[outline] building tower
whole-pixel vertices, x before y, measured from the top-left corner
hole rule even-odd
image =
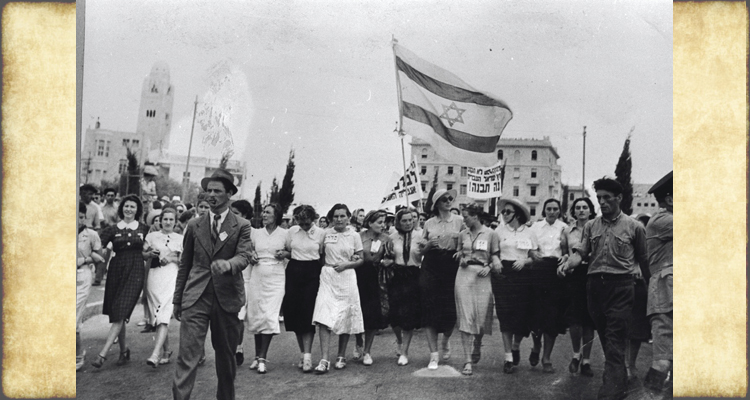
[[[159,61],[154,64],[149,74],[143,81],[136,133],[145,138],[147,151],[146,160],[154,162],[158,162],[165,157],[169,143],[174,95],[174,89],[170,82],[169,66],[164,62]]]

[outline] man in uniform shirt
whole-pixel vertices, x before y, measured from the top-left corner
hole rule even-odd
[[[651,219],[647,225],[646,232],[651,278],[649,284],[647,313],[650,317],[653,342],[653,358],[652,365],[644,380],[644,386],[647,390],[656,395],[664,393],[666,398],[672,398],[672,381],[670,377],[672,368],[673,296],[672,272],[673,268],[673,221],[672,172],[670,172],[652,187],[648,193],[653,193],[661,208]]]
[[[603,376],[603,384],[598,393],[598,399],[624,399],[627,394],[627,374],[625,364],[625,351],[628,338],[628,324],[634,302],[634,276],[641,276],[641,269],[648,268],[645,228],[640,223],[622,213],[620,207],[623,189],[617,181],[609,178],[603,178],[594,182],[596,192],[602,215],[586,223],[583,232],[581,242],[573,246],[573,253],[568,263],[561,267],[562,275],[581,264],[581,255],[589,255],[589,265],[587,287],[589,312],[595,324],[605,355],[605,366]],[[640,263],[640,270],[634,262]]]

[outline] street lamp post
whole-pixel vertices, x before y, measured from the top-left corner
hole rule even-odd
[[[190,176],[189,168],[191,153],[193,136],[197,107],[197,95],[194,104],[194,112],[191,127],[191,131],[189,143],[188,156],[187,154],[186,168],[183,174],[183,182],[182,201],[186,203],[187,199],[189,190]]]

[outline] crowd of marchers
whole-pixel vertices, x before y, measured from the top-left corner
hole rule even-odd
[[[155,332],[153,353],[141,356],[144,363],[154,368],[175,362],[172,390],[175,399],[189,398],[199,365],[205,361],[204,341],[209,328],[216,357],[217,399],[233,399],[235,374],[249,352],[249,368],[262,375],[270,371],[267,361],[273,337],[285,331],[295,333],[300,351],[298,367],[303,373],[327,374],[331,368],[342,371],[351,360],[372,366],[371,350],[379,330],[391,327],[397,336],[397,366],[407,366],[415,329],[426,333],[430,370],[451,357],[450,336],[457,331],[460,336],[463,375],[471,375],[480,359],[483,335],[492,335],[493,316],[497,315],[504,348],[503,373],[512,374],[521,362],[520,342],[529,336],[534,343],[527,361],[547,373],[557,373],[551,359],[557,336],[569,334],[572,351],[567,371],[593,378],[590,356],[597,334],[605,356],[599,399],[625,398],[629,382],[637,378],[636,361],[641,343],[653,341],[653,362],[642,383],[651,395],[671,397],[672,341],[672,172],[651,188],[662,209],[647,222],[634,219],[620,211],[623,187],[613,179],[603,178],[594,182],[600,216],[589,198],[574,199],[570,207],[571,223],[563,223],[561,204],[556,198],[544,201],[542,219],[532,223],[528,208],[515,198],[498,199],[499,221],[489,217],[477,203],[454,209],[455,190],[437,190],[431,199],[432,208],[423,213],[406,206],[395,211],[351,209],[344,204],[335,204],[323,217],[310,205],[299,205],[287,216],[276,203],[262,206],[262,226],[252,227],[253,206],[246,200],[229,200],[238,191],[229,172],[219,169],[200,183],[203,190],[194,206],[176,199],[129,195],[118,198],[116,189],[97,190],[91,185],[80,186],[77,282],[77,370],[85,364],[79,331],[90,287],[106,282],[103,310],[111,324],[103,349],[89,361],[94,368],[103,368],[112,346],[119,344],[118,366],[131,360],[125,326],[139,301],[144,308],[143,332]],[[173,318],[181,322],[178,346],[170,346],[167,326]],[[356,335],[353,355],[346,357],[350,335]],[[316,332],[320,344],[315,363],[312,359]],[[332,336],[339,338],[331,350]]]

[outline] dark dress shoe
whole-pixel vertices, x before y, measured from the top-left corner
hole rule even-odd
[[[125,364],[130,361],[130,350],[129,348],[125,351],[120,353],[118,361],[116,363],[117,366],[121,366]]]
[[[552,363],[543,363],[543,372],[546,373],[554,373],[555,371],[554,367],[553,367]]]
[[[150,325],[152,324],[146,324],[144,328],[140,333],[146,333],[155,332],[156,328],[157,327]]]
[[[519,365],[520,361],[520,350],[512,350],[512,355],[513,359],[512,363],[516,366]]]
[[[244,355],[242,352],[238,352],[235,354],[236,360],[236,362],[237,366],[241,366],[244,362]]]
[[[574,373],[578,372],[580,361],[579,359],[573,358],[572,359],[569,365],[569,371],[570,373]]]
[[[587,377],[592,377],[595,375],[594,374],[591,368],[590,364],[586,363],[587,364],[582,364],[580,367],[580,374]]]
[[[509,361],[505,361],[504,364],[503,368],[503,372],[507,374],[512,374],[513,372],[513,363]]]
[[[531,366],[536,366],[539,362],[540,358],[540,354],[539,352],[535,352],[532,350],[531,354],[530,352],[529,361]]]

